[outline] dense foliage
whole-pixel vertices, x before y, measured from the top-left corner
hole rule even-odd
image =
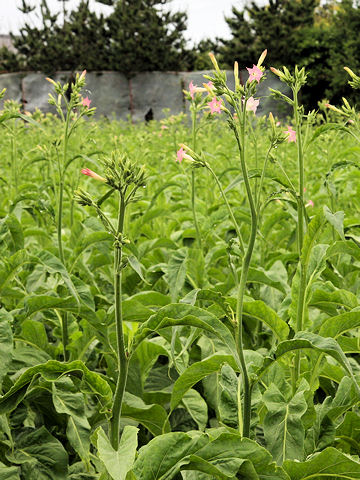
[[[19,35],[12,36],[14,45],[18,53],[18,68],[22,68],[49,73],[61,70],[82,70],[85,66],[89,70],[113,70],[122,72],[129,76],[135,72],[159,70],[186,70],[192,57],[187,51],[183,34],[186,27],[186,13],[172,13],[164,9],[165,0],[127,0],[116,2],[112,12],[108,17],[98,16],[89,9],[89,0],[82,0],[76,9],[64,12],[61,16],[50,11],[46,0],[41,0],[40,11],[42,26],[36,27],[27,22],[21,29]],[[3,57],[2,62],[4,66],[8,65],[8,70],[14,70],[15,64]],[[26,7],[25,1],[24,13],[32,13]]]
[[[69,99],[67,86],[48,79],[56,115],[22,115],[16,102],[7,102],[0,116],[0,296],[0,480],[304,480],[320,478],[358,480],[360,476],[360,393],[359,336],[360,318],[359,161],[360,117],[346,99],[342,107],[328,106],[321,114],[307,113],[299,103],[299,93],[307,78],[304,70],[272,70],[293,92],[292,99],[274,90],[271,94],[291,104],[294,115],[285,126],[271,116],[255,119],[257,84],[264,79],[264,52],[244,87],[239,83],[235,64],[236,85],[232,91],[213,57],[214,70],[205,89],[189,84],[190,119],[183,115],[141,125],[91,118],[95,111],[83,95],[87,75],[77,75]],[[360,78],[349,69],[352,87],[360,88]]]

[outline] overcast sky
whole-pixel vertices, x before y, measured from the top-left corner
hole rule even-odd
[[[224,19],[224,15],[230,16],[231,12],[231,6],[233,5],[239,8],[243,5],[243,0],[173,0],[168,4],[172,11],[176,11],[180,10],[188,12],[188,30],[185,36],[192,42],[197,42],[203,38],[228,37],[230,35],[228,27]],[[21,4],[21,0],[0,0],[0,33],[17,32],[23,23],[25,16],[16,7]],[[111,12],[112,8],[99,4],[94,0],[90,0],[91,8],[99,12],[107,13]],[[56,0],[47,0],[49,7],[55,12],[61,10],[62,1]],[[67,4],[69,8],[77,5],[80,0],[69,0]],[[41,0],[27,0],[28,5],[39,5]],[[33,13],[31,18],[36,25],[37,16]]]

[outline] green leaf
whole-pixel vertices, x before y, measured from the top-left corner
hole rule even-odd
[[[278,464],[282,464],[286,459],[302,459],[304,455],[304,427],[302,423],[301,418],[307,410],[307,404],[304,395],[304,390],[297,391],[293,398],[288,402],[276,385],[272,383],[263,395],[263,400],[268,413],[265,416],[263,425],[266,444],[274,459]]]
[[[285,353],[293,350],[310,348],[331,356],[343,367],[353,380],[358,391],[360,394],[360,389],[354,377],[351,366],[348,360],[338,344],[333,338],[327,338],[308,332],[298,332],[292,340],[285,341],[279,344],[276,353],[276,357],[281,356]]]
[[[112,397],[112,392],[109,385],[99,374],[92,372],[80,361],[74,361],[66,364],[54,360],[50,360],[44,364],[29,368],[24,372],[20,376],[7,393],[0,398],[0,414],[7,413],[15,409],[17,405],[21,402],[26,395],[29,385],[37,376],[41,376],[48,381],[55,381],[65,374],[69,374],[82,378],[84,385],[88,388],[91,393],[101,396],[104,400],[104,404],[111,405]]]
[[[360,248],[353,241],[349,240],[345,241],[338,241],[334,243],[328,248],[327,253],[327,258],[330,258],[335,255],[342,255],[347,254],[351,256],[356,260],[360,261]]]
[[[330,209],[326,206],[324,206],[323,209],[325,217],[339,235],[343,241],[345,241],[344,230],[344,216],[345,216],[343,211],[339,211],[333,214]]]
[[[24,239],[23,230],[21,224],[17,218],[13,215],[8,215],[5,219],[5,223],[10,233],[13,245],[11,249],[12,252],[15,252],[19,250],[24,249]]]
[[[355,311],[353,312],[349,312],[326,319],[322,324],[319,331],[319,335],[329,337],[336,338],[345,333],[360,326],[360,311]]]
[[[0,311],[0,389],[4,378],[7,373],[12,360],[13,344],[13,339],[12,330],[11,326],[13,321],[11,314],[2,309]]]
[[[37,347],[47,353],[51,355],[53,349],[53,345],[49,344],[49,342],[44,325],[40,322],[29,319],[22,322],[21,329],[22,329],[21,334],[22,338],[32,345]]]
[[[286,474],[271,461],[271,456],[264,448],[260,447],[257,443],[247,439],[242,439],[239,435],[226,433],[222,429],[218,429],[213,437],[197,432],[190,434],[174,432],[157,437],[140,449],[138,457],[134,465],[133,471],[137,480],[171,480],[183,469],[209,473],[213,478],[222,479],[234,479],[238,473],[241,478],[248,480],[289,480]]]
[[[205,401],[200,394],[200,393],[193,389],[189,389],[183,396],[182,401],[186,409],[192,418],[197,424],[200,431],[204,430],[207,424],[208,420],[208,409],[207,405]]]
[[[74,297],[79,304],[80,302],[79,295],[68,273],[66,267],[62,263],[59,258],[54,255],[48,251],[44,250],[37,255],[38,260],[44,265],[49,273],[55,274],[59,274],[68,288],[70,292]]]
[[[185,282],[186,276],[187,261],[188,249],[182,248],[174,251],[170,258],[167,268],[167,272],[166,276],[172,300],[172,302],[176,302],[183,287]]]
[[[140,398],[127,392],[126,391],[123,402],[121,413],[121,417],[131,419],[145,426],[154,436],[163,434],[163,429],[165,432],[169,431],[168,417],[166,411],[162,406],[154,404],[150,405],[145,404]]]
[[[360,464],[357,460],[353,459],[337,450],[335,448],[329,447],[305,462],[286,461],[283,466],[284,469],[288,474],[292,480],[313,480],[323,478],[355,480],[360,479]]]
[[[317,308],[325,312],[332,317],[337,316],[337,308],[341,307],[347,310],[352,310],[358,306],[357,296],[347,290],[342,289],[338,289],[330,292],[326,290],[316,289],[312,294],[309,305],[313,307]]]
[[[280,341],[288,338],[289,332],[289,328],[287,324],[278,316],[274,310],[273,310],[260,300],[257,300],[252,302],[244,302],[243,313],[245,317],[263,322],[269,327]]]
[[[220,370],[222,365],[226,363],[232,366],[236,371],[237,367],[236,363],[231,355],[215,354],[202,361],[191,364],[175,382],[173,387],[170,404],[171,410],[174,410],[181,401],[186,392],[202,379],[211,374]]]
[[[97,430],[97,447],[100,460],[103,462],[107,471],[113,480],[125,480],[134,463],[138,442],[137,438],[138,430],[135,426],[125,426],[121,436],[119,446],[117,451],[113,449],[108,438],[100,426]]]
[[[0,294],[5,286],[15,277],[18,272],[19,268],[23,266],[28,260],[28,256],[26,250],[19,250],[8,258],[3,258],[5,265],[0,271]]]
[[[85,415],[85,401],[83,393],[74,391],[74,387],[72,381],[68,378],[64,378],[59,381],[53,383],[52,388],[52,396],[55,409],[58,413],[68,415],[67,436],[71,445],[78,454],[81,459],[88,465],[90,461],[90,435],[91,427]]]
[[[20,480],[19,472],[20,470],[18,467],[14,466],[9,467],[0,462],[0,480]]]
[[[238,428],[239,409],[238,400],[238,378],[234,370],[228,364],[224,364],[221,369],[221,373],[219,376],[219,384],[221,388],[218,409],[221,422],[234,428]]]
[[[222,322],[209,312],[203,309],[189,305],[183,304],[171,304],[162,308],[145,322],[140,327],[134,336],[133,341],[132,351],[135,351],[141,341],[154,332],[158,332],[162,329],[168,327],[182,325],[186,325],[200,328],[213,334],[223,341],[233,355],[237,362],[240,364],[234,339],[229,330],[224,326]]]
[[[16,447],[13,453],[8,452],[6,456],[11,463],[21,465],[22,477],[28,480],[44,480],[48,479],[53,480],[67,480],[68,460],[68,455],[59,440],[53,437],[43,426],[34,430],[24,428],[16,439]]]
[[[129,255],[127,259],[129,264],[134,271],[138,274],[142,281],[148,284],[143,275],[143,271],[144,267],[134,255]]]

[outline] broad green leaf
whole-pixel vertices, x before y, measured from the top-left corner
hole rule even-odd
[[[347,254],[351,256],[356,260],[360,261],[360,250],[359,246],[354,243],[354,242],[350,240],[345,240],[347,241],[338,241],[332,244],[328,249],[327,253],[327,257],[330,258],[335,255],[342,255]]]
[[[13,319],[10,313],[7,312],[1,308],[0,313],[0,389],[4,378],[7,373],[12,360],[13,344],[12,326]]]
[[[176,408],[176,407],[181,401],[186,392],[202,379],[211,374],[220,370],[222,365],[226,363],[230,364],[236,371],[237,367],[233,357],[231,355],[215,354],[202,361],[193,364],[185,370],[183,374],[175,381],[172,392],[170,405],[172,410]]]
[[[285,285],[281,282],[274,280],[270,277],[264,269],[258,268],[250,267],[248,272],[247,283],[258,283],[266,285],[276,289],[285,294],[286,293],[286,289]]]
[[[154,436],[163,434],[163,429],[165,432],[169,431],[168,417],[166,411],[162,406],[154,404],[150,405],[145,404],[140,398],[127,392],[126,391],[122,406],[121,415],[122,417],[131,419],[145,426]]]
[[[71,445],[85,463],[89,465],[90,457],[90,434],[91,428],[85,414],[85,401],[83,393],[74,391],[74,387],[71,380],[68,378],[64,378],[52,384],[52,395],[54,406],[57,412],[68,415],[67,436]]]
[[[292,340],[285,341],[279,344],[275,354],[277,358],[288,352],[293,350],[310,348],[322,353],[332,356],[347,372],[352,378],[358,390],[359,388],[353,374],[352,369],[348,360],[338,344],[333,338],[327,338],[308,332],[298,332]]]
[[[359,388],[355,379],[349,362],[339,345],[333,338],[325,338],[313,333],[307,332],[298,332],[293,339],[282,342],[277,346],[274,358],[268,357],[265,361],[263,366],[258,372],[258,379],[269,369],[272,364],[285,354],[300,349],[313,349],[318,352],[327,354],[333,357],[343,367],[353,380],[356,387],[360,394]]]
[[[234,370],[228,364],[224,364],[221,369],[221,372],[219,376],[219,384],[221,388],[219,399],[218,409],[221,422],[234,428],[238,428],[239,409],[238,400],[238,378]]]
[[[345,333],[360,326],[360,311],[356,311],[352,312],[348,312],[343,314],[328,318],[323,322],[319,331],[319,335],[329,337],[336,338]]]
[[[266,444],[268,449],[272,454],[274,459],[278,464],[282,464],[286,459],[302,459],[304,455],[304,427],[302,423],[301,418],[307,410],[307,404],[304,395],[304,390],[298,391],[289,402],[275,385],[271,384],[265,392],[263,396],[263,401],[268,413],[265,416],[263,425]]]
[[[68,288],[70,292],[79,304],[80,301],[79,295],[70,277],[65,266],[61,263],[60,259],[47,250],[42,250],[37,256],[38,260],[43,264],[48,272],[54,274],[59,274]]]
[[[0,462],[0,480],[20,480],[20,478],[19,474],[20,470],[19,467],[15,466],[11,466],[9,467]]]
[[[317,289],[312,294],[310,301],[309,306],[317,308],[325,312],[332,317],[337,316],[337,309],[341,307],[347,310],[352,310],[358,306],[358,302],[357,297],[353,293],[343,289],[338,289],[330,292],[325,290]]]
[[[166,276],[172,300],[172,302],[176,302],[183,287],[185,282],[186,275],[187,261],[188,249],[183,248],[174,252],[170,258],[167,268],[167,272]]]
[[[26,250],[19,250],[8,258],[3,258],[4,263],[4,267],[0,268],[0,293],[7,285],[16,275],[21,267],[28,261],[28,256]]]
[[[242,439],[239,435],[227,433],[220,429],[214,438],[194,431],[190,434],[175,432],[157,437],[140,449],[138,457],[134,465],[133,471],[137,480],[171,480],[182,470],[198,471],[211,474],[214,479],[234,479],[239,472],[240,477],[249,480],[289,480],[286,474],[272,462],[270,454],[256,443],[247,439]]]
[[[260,321],[264,323],[271,329],[278,339],[279,341],[287,339],[289,334],[289,328],[287,324],[278,316],[274,310],[273,310],[260,300],[257,300],[253,302],[244,302],[243,311],[244,316],[253,319]]]
[[[68,462],[68,455],[59,440],[53,437],[43,426],[35,430],[24,428],[16,439],[16,447],[14,452],[8,452],[6,456],[9,461],[21,466],[22,476],[28,480],[67,480]]]
[[[189,389],[183,396],[182,401],[186,409],[192,418],[197,424],[200,431],[204,430],[208,421],[208,409],[207,405],[205,401],[200,394],[200,393],[193,389]]]
[[[52,346],[49,342],[44,325],[40,322],[29,319],[22,322],[21,329],[21,337],[29,344],[37,347],[47,353],[51,356],[53,350]]]
[[[5,219],[5,223],[10,233],[11,238],[12,242],[11,251],[13,253],[19,250],[24,249],[24,236],[22,226],[18,219],[17,219],[15,215],[8,215]]]
[[[292,480],[311,480],[326,478],[333,479],[331,478],[338,479],[355,480],[360,479],[360,464],[358,460],[353,459],[332,447],[328,447],[320,453],[314,456],[305,462],[287,461],[284,463],[283,467]]]
[[[182,325],[186,325],[200,328],[213,334],[223,341],[233,355],[237,362],[239,362],[236,346],[233,337],[227,327],[211,313],[203,309],[189,305],[183,304],[170,304],[160,309],[157,313],[152,316],[144,323],[140,326],[133,339],[133,344],[132,351],[135,351],[140,342],[154,332],[158,332],[162,329],[168,327]]]
[[[107,471],[113,480],[123,480],[127,479],[127,475],[133,465],[135,458],[138,441],[137,439],[138,429],[133,426],[125,426],[125,427],[122,433],[119,445],[118,450],[113,449],[108,438],[100,426],[97,432],[97,447],[100,460],[103,462]]]
[[[340,443],[342,451],[346,453],[352,453],[357,454],[360,450],[360,417],[357,412],[350,411],[345,414],[342,422],[338,425],[336,429],[336,433],[337,441]]]
[[[30,384],[36,377],[41,376],[48,381],[55,381],[65,374],[69,374],[82,378],[84,385],[88,388],[91,393],[101,396],[105,404],[110,405],[112,400],[112,392],[108,383],[98,374],[89,370],[81,361],[74,361],[66,364],[54,360],[50,360],[44,364],[29,368],[24,372],[20,376],[8,392],[0,398],[0,414],[9,412],[15,409],[18,404],[22,401],[26,394]]]
[[[330,209],[326,206],[325,205],[323,209],[325,217],[339,235],[343,241],[345,241],[344,230],[344,213],[343,211],[339,211],[335,213],[332,213]]]

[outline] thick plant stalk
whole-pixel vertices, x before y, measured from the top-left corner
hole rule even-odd
[[[199,249],[202,249],[201,235],[197,219],[195,202],[196,198],[195,185],[195,173],[192,169],[191,178],[191,203],[194,223]],[[192,112],[192,146],[193,150],[196,150],[196,112],[195,108]]]
[[[113,449],[118,450],[120,432],[120,421],[122,404],[125,390],[128,372],[128,360],[125,349],[123,329],[122,308],[122,247],[121,238],[123,234],[125,211],[125,203],[124,198],[120,193],[120,202],[118,222],[117,233],[118,241],[115,248],[114,269],[115,310],[115,322],[116,328],[117,350],[118,376],[113,400],[112,415],[110,422],[110,439]]]
[[[245,291],[249,268],[256,238],[257,226],[257,216],[256,209],[251,189],[246,165],[245,146],[246,109],[246,102],[244,102],[242,112],[239,111],[242,115],[240,130],[241,139],[237,130],[235,132],[237,142],[239,150],[241,167],[243,175],[246,192],[249,202],[251,217],[251,232],[247,248],[244,257],[238,290],[237,298],[236,319],[237,323],[236,342],[238,352],[241,365],[244,384],[243,430],[242,435],[249,438],[250,434],[251,408],[251,387],[244,355],[243,340],[243,304]]]
[[[297,204],[298,221],[297,238],[300,272],[300,279],[297,308],[296,321],[296,332],[303,330],[304,324],[305,297],[306,287],[306,270],[301,260],[301,256],[304,236],[304,164],[302,140],[301,129],[301,122],[298,105],[298,91],[295,86],[293,89],[294,103],[294,110],[297,139],[297,149],[299,178],[299,194]],[[297,350],[295,358],[294,373],[294,381],[293,390],[296,391],[296,383],[300,374],[301,350]]]
[[[67,156],[68,139],[69,119],[69,112],[67,112],[65,124],[64,135],[63,160],[62,165],[59,160],[59,188],[58,209],[57,228],[57,232],[59,255],[61,262],[65,267],[65,259],[63,250],[62,239],[62,231],[63,209],[64,181],[64,169],[66,164]],[[68,340],[68,314],[64,312],[62,319],[62,335],[63,351],[64,361],[69,361],[69,355],[67,350]]]

